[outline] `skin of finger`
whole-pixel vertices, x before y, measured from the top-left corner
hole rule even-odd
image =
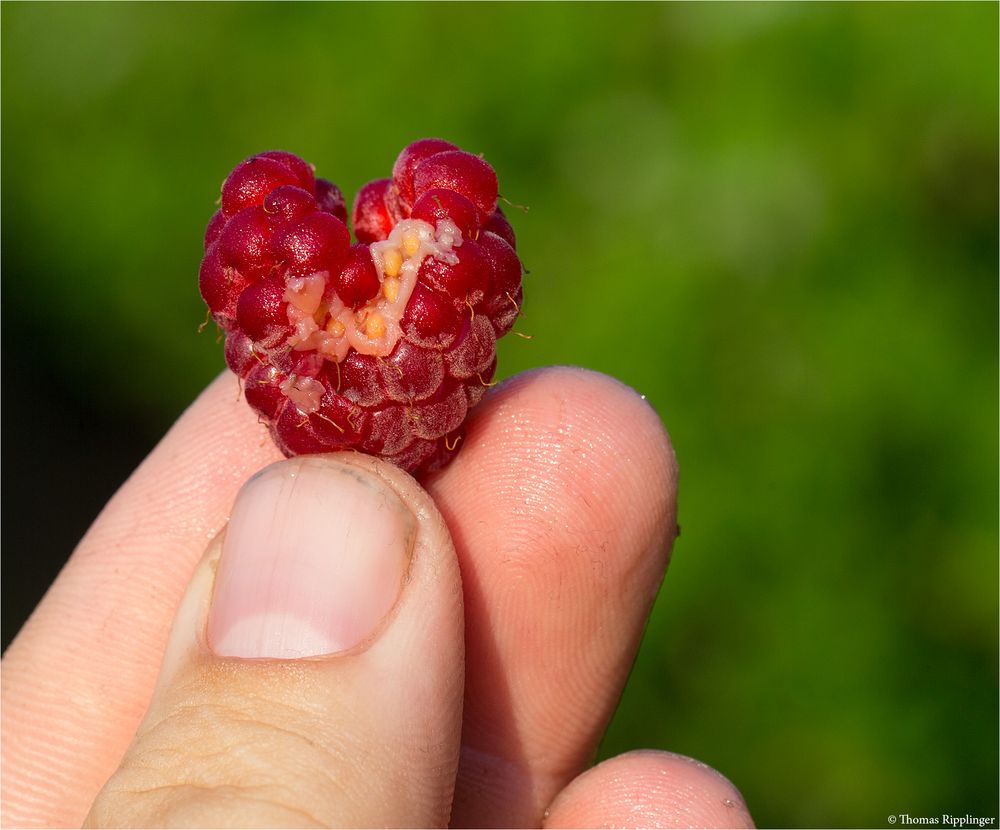
[[[299,458],[284,464],[321,464],[374,476],[395,491],[417,519],[410,564],[398,602],[373,637],[346,653],[325,658],[297,660],[245,660],[215,657],[205,643],[206,619],[220,544],[212,545],[179,609],[152,705],[120,767],[99,796],[87,822],[88,826],[442,826],[447,822],[458,760],[463,686],[463,626],[460,575],[446,525],[427,495],[411,478],[390,464],[356,454],[337,454],[322,458]]]
[[[720,773],[704,764],[687,757],[670,753],[646,750],[627,753],[605,761],[579,776],[560,793],[545,814],[544,828],[610,827],[621,828],[753,828],[754,824],[743,798],[734,785]]]
[[[468,426],[466,445],[453,464],[426,484],[452,530],[462,569],[466,606],[467,682],[463,745],[452,826],[537,826],[551,798],[590,762],[623,688],[666,565],[676,530],[676,463],[670,442],[657,414],[635,391],[606,376],[574,368],[554,368],[521,375],[496,390],[489,408],[475,412]]]
[[[2,813],[5,826],[32,827],[79,826],[93,798],[118,763],[145,711],[157,675],[171,620],[194,569],[209,542],[223,526],[238,489],[254,471],[281,457],[253,412],[238,397],[238,380],[227,371],[214,381],[191,406],[113,498],[84,537],[39,606],[4,655],[2,677]]]
[[[171,617],[205,541],[222,526],[239,485],[258,467],[279,457],[264,430],[235,393],[236,379],[226,373],[195,403],[106,509],[4,661],[4,742],[3,809],[5,821],[20,826],[74,825],[81,821],[92,798],[120,758],[149,701]],[[483,402],[469,436],[486,445],[490,442],[488,414],[495,398],[501,403],[511,387]],[[505,783],[520,777],[531,790],[533,773],[514,754]],[[530,419],[521,419],[515,428],[531,433]],[[490,512],[489,505],[472,504],[479,515]],[[462,487],[458,475],[449,472],[452,487]],[[499,765],[503,759],[487,752],[489,763]],[[501,428],[512,427],[507,417],[497,420]],[[469,465],[471,474],[490,465]],[[508,783],[493,789],[501,796]]]

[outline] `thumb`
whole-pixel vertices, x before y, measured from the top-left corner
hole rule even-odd
[[[464,667],[461,581],[450,537],[431,499],[408,476],[391,466],[361,455],[301,457],[269,466],[246,483],[238,496],[224,537],[211,543],[179,608],[152,703],[118,770],[99,793],[86,826],[426,826],[447,824],[458,757]]]

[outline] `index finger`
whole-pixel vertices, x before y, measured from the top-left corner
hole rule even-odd
[[[62,572],[4,655],[2,679],[2,810],[5,824],[17,826],[79,826],[94,796],[115,768],[140,721],[155,682],[173,615],[195,566],[210,539],[222,528],[239,487],[255,471],[281,457],[254,414],[239,397],[236,377],[225,371],[201,394],[111,500],[75,550]]]

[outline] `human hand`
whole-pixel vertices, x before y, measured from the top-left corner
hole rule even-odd
[[[202,394],[105,508],[3,659],[3,818],[8,826],[211,826],[434,826],[586,826],[753,826],[741,796],[723,776],[689,759],[657,751],[629,753],[586,770],[622,690],[667,561],[675,530],[676,463],[658,417],[633,391],[602,375],[562,367],[523,374],[492,391],[469,419],[465,447],[452,465],[420,486],[394,467],[359,454],[292,459],[247,478],[280,456],[225,374]]]

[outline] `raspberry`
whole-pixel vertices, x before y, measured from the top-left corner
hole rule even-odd
[[[522,269],[512,228],[497,205],[497,176],[488,162],[440,139],[423,139],[403,148],[389,177],[363,185],[350,212],[356,243],[351,245],[344,195],[331,181],[316,178],[311,165],[283,150],[261,153],[238,164],[223,184],[221,206],[208,223],[199,280],[202,297],[226,336],[225,360],[242,379],[246,401],[268,425],[278,447],[287,455],[354,449],[382,457],[417,475],[445,466],[457,452],[467,412],[480,401],[496,369],[496,339],[509,331],[520,311]]]

